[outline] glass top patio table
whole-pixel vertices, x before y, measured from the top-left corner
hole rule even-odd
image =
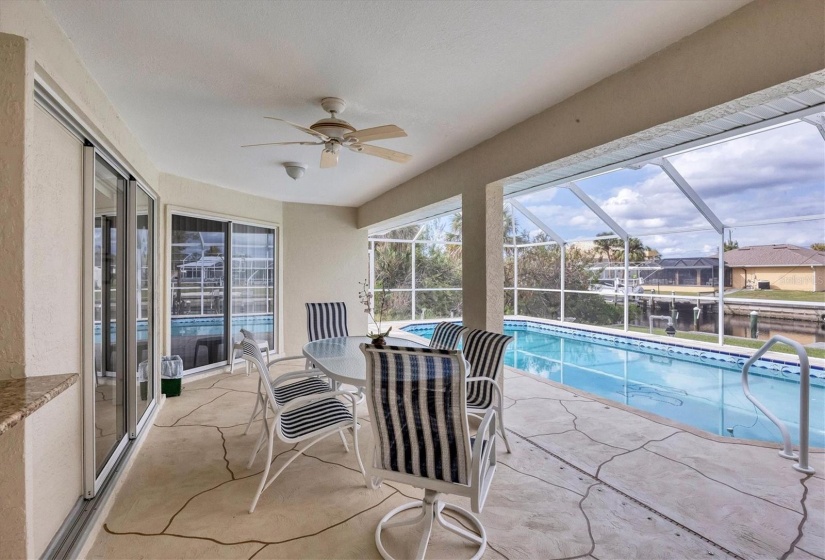
[[[367,337],[349,336],[317,340],[306,344],[303,348],[303,355],[319,369],[332,379],[340,383],[362,387],[366,386],[366,365],[365,358],[360,349],[360,343],[370,343],[371,339]],[[385,337],[388,346],[414,347],[424,347],[424,345],[407,339],[395,337]]]

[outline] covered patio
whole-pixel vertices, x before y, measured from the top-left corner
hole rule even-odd
[[[492,492],[480,517],[488,532],[487,558],[543,558],[556,560],[578,558],[818,558],[825,543],[825,456],[820,450],[810,456],[817,473],[810,477],[792,470],[771,445],[717,437],[508,368],[505,374],[507,418],[513,453],[500,452]],[[246,512],[262,467],[260,457],[249,470],[245,465],[255,434],[243,435],[255,390],[255,376],[221,374],[186,384],[182,397],[167,401],[129,470],[114,502],[102,516],[102,526],[83,552],[90,558],[379,558],[372,537],[379,519],[392,508],[421,496],[422,491],[388,481],[378,490],[367,490],[352,453],[345,454],[337,438],[325,440],[288,468],[262,498],[254,516]],[[433,558],[469,557],[473,552],[461,539],[436,529],[428,553]],[[386,542],[391,551],[414,550],[419,535],[398,528]],[[362,451],[370,447],[369,416],[360,413]],[[287,459],[293,447],[280,443],[273,465]]]

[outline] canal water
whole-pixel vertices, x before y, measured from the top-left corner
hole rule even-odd
[[[763,318],[758,319],[758,339],[766,340],[775,335],[782,335],[797,341],[804,345],[820,342],[825,342],[825,323],[789,319]],[[736,315],[726,315],[724,325],[725,335],[750,338],[750,326],[749,317]],[[678,316],[675,327],[679,331],[694,331],[692,305],[677,305]],[[700,317],[699,331],[707,333],[718,333],[718,319],[715,309],[710,313],[703,313]],[[649,326],[648,318],[650,310],[640,310],[636,318],[630,322],[635,326]],[[657,310],[656,315],[669,315],[667,311]],[[664,323],[656,323],[654,327],[663,328]]]

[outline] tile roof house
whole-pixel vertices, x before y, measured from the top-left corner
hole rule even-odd
[[[810,291],[825,291],[825,252],[788,244],[776,244],[745,247],[725,252],[725,264],[733,270],[733,288],[756,287],[758,281],[769,281],[771,289],[805,290]]]

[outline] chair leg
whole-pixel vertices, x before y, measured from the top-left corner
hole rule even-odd
[[[258,413],[258,408],[261,403],[262,398],[261,395],[261,381],[259,377],[257,391],[256,403],[249,421],[247,425],[243,435],[247,434],[251,425]]]
[[[499,407],[497,411],[499,424],[498,429],[501,436],[504,442],[507,453],[511,453],[511,449],[503,421],[503,408]]]
[[[294,455],[287,460],[269,480],[266,479],[269,472],[272,460],[274,440],[275,424],[273,426],[269,433],[267,465],[263,474],[256,494],[252,502],[249,513],[253,513],[259,499],[262,494],[277,478],[293,461],[299,457],[315,444],[333,434],[333,432],[320,436],[301,449]]]
[[[231,376],[234,372],[235,362],[235,353],[234,349],[233,349],[230,361],[230,369],[229,373]],[[247,366],[247,372],[248,370],[248,364]]]
[[[339,431],[340,438],[344,446],[347,453],[349,452],[349,448],[345,438],[343,430],[341,431]]]

